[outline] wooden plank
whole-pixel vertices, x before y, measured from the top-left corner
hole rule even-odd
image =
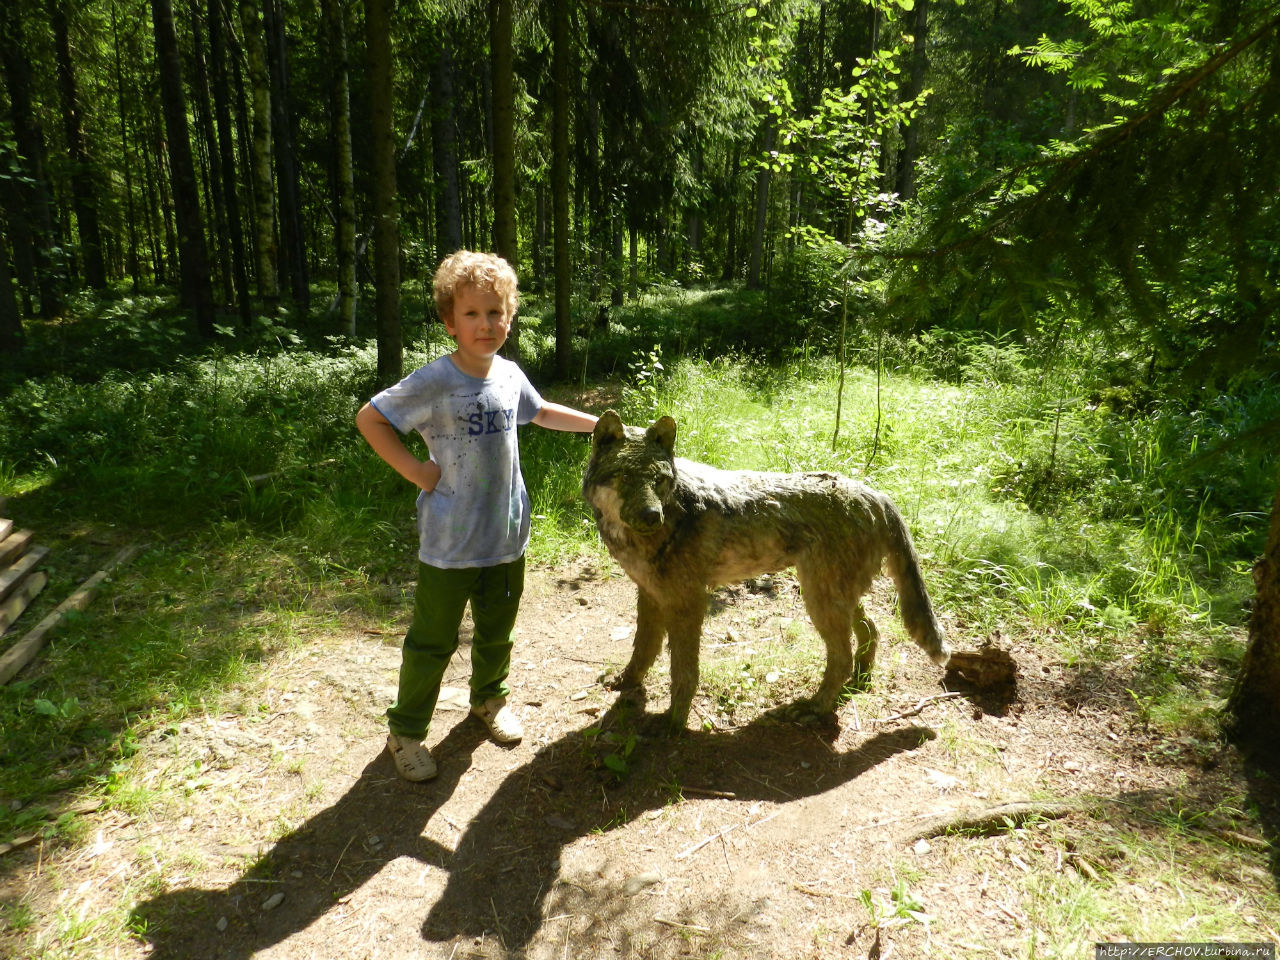
[[[35,658],[47,641],[49,635],[56,627],[66,613],[72,610],[82,610],[88,605],[94,593],[115,567],[125,564],[139,552],[140,548],[130,544],[117,553],[104,567],[93,574],[70,596],[0,657],[0,685],[5,684]]]
[[[49,548],[42,546],[37,546],[24,555],[17,563],[0,573],[0,601],[5,600],[25,577],[42,562],[49,552]]]
[[[31,602],[44,588],[48,581],[48,575],[43,571],[36,571],[24,579],[18,588],[0,607],[0,635],[3,635],[18,618]]]
[[[7,537],[12,530],[13,526],[13,520],[5,518],[0,518],[0,541]]]
[[[31,531],[21,530],[12,533],[0,542],[0,568],[6,567],[28,550],[33,535]]]

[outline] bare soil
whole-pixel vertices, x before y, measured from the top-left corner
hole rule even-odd
[[[456,660],[428,743],[441,765],[438,779],[417,785],[399,779],[384,748],[384,710],[395,689],[399,634],[319,635],[271,659],[236,711],[199,716],[149,737],[134,760],[137,783],[156,792],[145,806],[109,805],[94,815],[84,843],[10,853],[0,896],[32,905],[39,920],[22,936],[0,934],[2,954],[199,958],[354,958],[997,957],[1092,956],[1092,940],[1121,939],[1121,930],[1093,929],[1046,910],[1051,899],[1102,891],[1103,897],[1164,902],[1190,891],[1233,912],[1232,940],[1269,940],[1275,881],[1259,823],[1276,823],[1272,781],[1250,777],[1231,751],[1164,739],[1146,729],[1125,690],[1125,667],[1079,669],[1052,658],[1040,637],[1001,638],[1018,669],[1015,684],[982,690],[949,680],[893,628],[892,596],[881,583],[867,605],[885,635],[871,691],[844,704],[836,723],[790,723],[775,710],[812,680],[776,670],[715,699],[704,682],[692,718],[704,728],[675,738],[664,735],[665,655],[651,678],[648,704],[609,693],[599,679],[627,659],[634,616],[634,590],[615,568],[531,569],[521,615],[512,682],[527,738],[514,748],[495,745],[465,709],[466,646]],[[770,642],[817,647],[792,580],[778,577],[718,592],[705,631],[704,677],[725,661],[733,672]],[[1089,798],[1081,809],[980,835],[916,836],[935,819],[1041,798]],[[1180,835],[1198,856],[1195,876],[1155,875],[1111,835],[1166,831],[1171,816],[1190,824]],[[90,921],[134,903],[135,937],[104,936]],[[1247,852],[1220,846],[1234,834]]]

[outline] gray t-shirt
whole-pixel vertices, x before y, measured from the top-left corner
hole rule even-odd
[[[460,371],[447,355],[417,370],[373,398],[371,404],[402,434],[416,429],[425,440],[431,457],[441,468],[441,479],[432,493],[420,492],[417,502],[420,561],[443,569],[491,566],[518,560],[528,545],[530,529],[530,503],[520,470],[516,426],[528,424],[543,406],[543,400],[516,363],[495,356],[488,378],[478,379]]]

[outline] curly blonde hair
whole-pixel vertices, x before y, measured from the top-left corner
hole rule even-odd
[[[492,291],[501,297],[510,315],[514,315],[518,304],[518,281],[515,271],[505,259],[495,254],[460,250],[444,258],[434,275],[433,292],[437,313],[442,321],[451,317],[456,293],[461,286],[471,285],[481,290]]]

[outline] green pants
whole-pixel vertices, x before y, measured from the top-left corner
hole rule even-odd
[[[482,568],[440,569],[420,562],[412,622],[404,640],[396,701],[387,711],[390,732],[402,737],[425,738],[436,705],[445,671],[459,644],[459,627],[469,601],[475,628],[472,644],[472,673],[470,683],[470,702],[475,705],[510,693],[506,682],[510,667],[513,629],[524,583],[525,560],[523,556],[512,563]]]

